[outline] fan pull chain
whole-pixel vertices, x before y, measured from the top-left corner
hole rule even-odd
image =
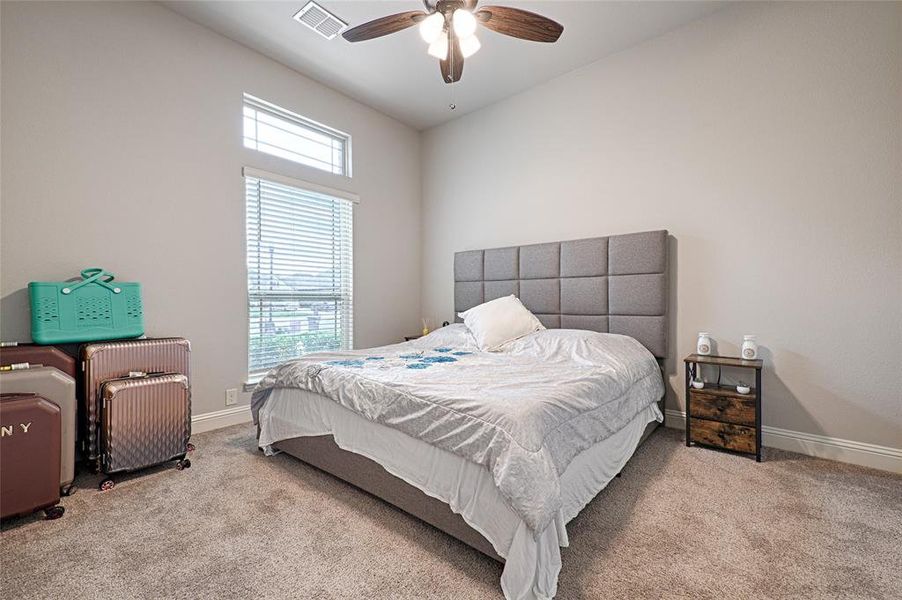
[[[449,87],[450,99],[449,109],[453,112],[456,108],[456,105],[454,101],[454,91],[456,83],[454,80],[455,56],[453,44],[454,40],[451,36],[449,30],[449,43],[448,47],[449,57],[450,72],[449,76],[452,80]]]

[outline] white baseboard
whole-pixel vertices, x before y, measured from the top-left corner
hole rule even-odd
[[[895,448],[801,432],[762,425],[762,445],[765,446],[812,456],[884,470],[896,473],[902,473],[902,448]],[[667,426],[679,429],[685,429],[685,412],[667,408],[665,412]]]
[[[902,474],[902,449],[789,430],[767,426],[762,426],[762,444],[765,446],[812,456],[874,468]],[[238,424],[251,422],[252,418],[249,406],[244,405],[192,416],[192,433],[202,433]],[[678,429],[685,429],[685,412],[676,410],[666,409],[666,426]]]
[[[243,423],[251,422],[252,418],[250,407],[246,405],[229,407],[223,410],[195,415],[192,418],[192,434],[201,433]]]

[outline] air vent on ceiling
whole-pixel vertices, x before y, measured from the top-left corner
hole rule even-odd
[[[293,18],[329,40],[333,39],[337,35],[347,27],[346,23],[314,1],[309,1],[301,10],[295,14]]]

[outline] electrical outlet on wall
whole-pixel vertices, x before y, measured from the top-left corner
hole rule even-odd
[[[235,405],[237,402],[237,388],[226,389],[225,396],[225,405],[228,406]]]

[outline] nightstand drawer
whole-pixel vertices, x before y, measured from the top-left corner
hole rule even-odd
[[[738,398],[715,395],[693,390],[690,399],[690,406],[691,416],[729,423],[754,427],[756,423],[756,410],[754,398]]]
[[[692,417],[690,421],[690,440],[696,442],[740,452],[754,453],[756,449],[756,431],[753,427],[749,427],[703,419],[699,419]]]

